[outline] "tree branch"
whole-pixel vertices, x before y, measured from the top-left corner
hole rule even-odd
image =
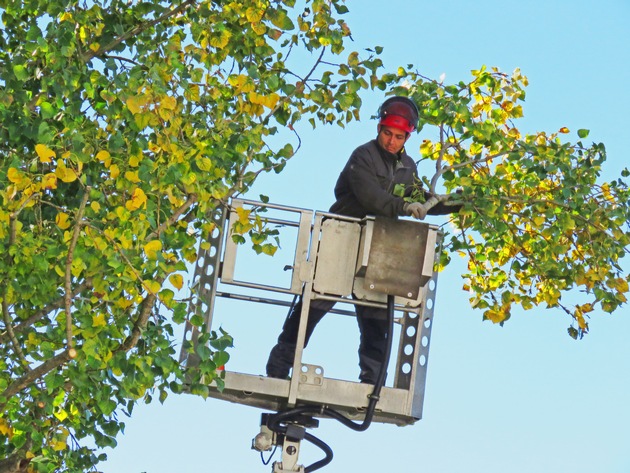
[[[19,359],[26,370],[30,370],[30,366],[28,361],[27,361],[15,334],[9,312],[8,304],[6,298],[6,290],[3,285],[3,298],[1,307],[6,330],[14,350]]]
[[[153,20],[141,23],[125,33],[116,38],[108,44],[99,48],[97,51],[90,51],[84,58],[86,62],[95,57],[102,55],[115,48],[120,44],[130,38],[139,34],[146,29],[156,25],[165,20],[180,13],[195,3],[195,0],[186,0],[181,5],[174,9],[170,10]]]
[[[14,331],[9,311],[9,305],[6,296],[6,286],[2,285],[2,301],[1,308],[6,330],[14,350],[19,359],[26,370],[30,370],[30,364],[26,359]],[[29,196],[20,206],[16,211],[12,212],[9,218],[10,220],[9,243],[8,248],[11,248],[15,243],[17,239],[17,220],[21,212],[32,199],[39,197],[40,193],[34,193]],[[8,260],[8,264],[11,265],[13,261],[8,251],[7,250],[6,256]]]
[[[35,381],[54,369],[69,361],[71,357],[67,349],[50,359],[49,359],[30,371],[26,374],[9,385],[0,395],[0,399],[2,399],[2,404],[0,404],[0,408],[4,407],[9,398],[15,395],[27,387]]]
[[[126,338],[122,344],[116,351],[126,352],[135,347],[146,326],[148,320],[151,314],[152,309],[157,297],[155,293],[149,293],[143,301],[140,312],[130,335]]]
[[[82,221],[87,201],[89,197],[90,187],[86,187],[82,200],[76,214],[75,220],[75,224],[71,241],[68,248],[68,252],[66,260],[65,281],[65,293],[64,298],[66,329],[66,337],[67,349],[71,355],[76,355],[76,351],[73,350],[73,344],[72,321],[71,311],[73,295],[72,286],[72,265],[74,253],[83,223]]]
[[[39,310],[29,317],[21,322],[13,329],[16,334],[23,331],[50,313],[64,306],[64,299],[61,298],[56,301]],[[74,294],[80,293],[92,286],[92,278],[87,278],[86,280],[77,286],[74,290]],[[0,334],[0,343],[4,342],[5,334]]]
[[[430,187],[429,191],[433,194],[435,194],[435,189],[439,178],[442,174],[442,165],[444,154],[447,148],[444,142],[444,125],[441,123],[439,127],[440,131],[440,152],[435,164],[436,172],[432,178],[430,183]]]

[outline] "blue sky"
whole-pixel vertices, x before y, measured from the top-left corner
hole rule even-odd
[[[595,313],[590,321],[591,333],[576,343],[565,333],[570,320],[562,312],[541,309],[515,313],[503,328],[481,320],[481,314],[471,309],[462,287],[462,262],[455,260],[439,277],[423,419],[409,427],[373,424],[367,432],[357,433],[333,421],[323,421],[313,433],[331,446],[336,458],[322,470],[328,473],[393,471],[515,473],[603,472],[626,473],[630,470],[628,447],[630,440],[630,318],[626,307],[612,315]],[[436,78],[445,73],[445,83],[469,79],[471,70],[485,64],[509,73],[518,66],[530,81],[520,131],[555,131],[566,125],[572,132],[568,139],[577,140],[576,130],[583,127],[592,131],[587,139],[605,143],[609,154],[603,178],[613,180],[628,163],[626,143],[630,126],[630,53],[630,3],[626,0],[556,0],[520,2],[487,0],[399,1],[349,0],[346,20],[353,32],[354,49],[383,45],[385,66],[392,69],[402,64],[413,64],[425,75]],[[139,406],[102,469],[105,473],[238,472],[270,472],[249,445],[258,430],[261,410],[212,399],[204,400],[186,396],[170,396],[164,405]],[[342,130],[326,127],[311,131],[308,123],[301,126],[302,150],[280,175],[263,176],[248,197],[255,199],[263,192],[273,202],[310,209],[327,210],[333,200],[332,188],[352,149],[375,136],[375,122],[367,120],[383,99],[382,93],[365,94],[365,119]],[[242,308],[220,299],[215,313],[235,339],[233,367],[250,366],[254,373],[263,372],[265,360],[286,314],[282,307]],[[350,379],[356,379],[357,327],[351,318],[328,315],[318,327],[307,352],[308,359]],[[322,457],[320,451],[306,444],[301,453],[301,463],[308,465]],[[409,141],[407,151],[417,157],[422,134]],[[429,217],[429,223],[443,224],[443,217]]]

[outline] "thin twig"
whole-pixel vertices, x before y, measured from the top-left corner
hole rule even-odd
[[[175,211],[171,217],[157,227],[152,233],[147,236],[147,242],[159,236],[162,231],[177,221],[181,216],[184,213],[195,203],[197,202],[197,194],[189,194],[188,198],[184,204]]]
[[[39,197],[41,195],[38,193],[34,193],[29,196],[25,201],[21,203],[20,207],[10,215],[10,239],[9,244],[12,245],[15,243],[17,236],[17,227],[16,222],[18,217],[21,212],[31,200]]]

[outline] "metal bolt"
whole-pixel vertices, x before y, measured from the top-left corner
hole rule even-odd
[[[412,293],[410,291],[408,294],[408,298],[411,298],[412,297]]]
[[[294,455],[297,451],[297,450],[295,446],[288,446],[286,450],[286,453],[290,455]]]
[[[372,284],[371,283],[369,287],[371,288],[369,289],[374,289],[374,285]]]

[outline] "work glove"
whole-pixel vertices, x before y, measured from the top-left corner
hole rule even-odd
[[[416,202],[411,203],[405,203],[403,209],[407,215],[409,215],[419,220],[423,220],[427,214],[427,210],[425,209],[423,204]]]

